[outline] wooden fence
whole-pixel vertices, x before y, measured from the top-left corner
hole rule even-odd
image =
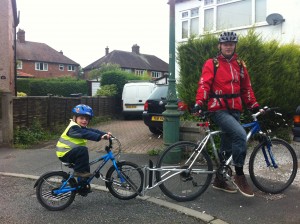
[[[19,127],[30,127],[36,119],[40,122],[42,126],[50,128],[60,124],[66,124],[72,116],[71,111],[73,107],[79,104],[84,104],[88,105],[93,108],[95,116],[102,116],[109,115],[113,116],[119,114],[121,111],[121,99],[114,97],[100,97],[102,96],[94,97],[56,97],[52,96],[38,97],[32,97],[13,97],[13,122],[14,128]]]

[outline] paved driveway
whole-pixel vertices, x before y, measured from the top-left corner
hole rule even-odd
[[[157,149],[163,149],[164,147],[163,140],[162,136],[155,135],[150,132],[148,128],[144,123],[143,120],[115,120],[111,121],[105,122],[93,127],[100,130],[108,132],[109,130],[116,137],[121,141],[123,153],[135,153],[142,154],[146,153],[150,150]],[[90,150],[104,149],[106,143],[105,141],[95,142],[89,141],[88,146]]]

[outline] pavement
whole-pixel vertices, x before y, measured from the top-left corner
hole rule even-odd
[[[83,215],[98,208],[99,212],[90,222],[77,219],[82,223],[94,223],[97,218],[102,217],[106,220],[98,223],[111,223],[111,213],[107,213],[105,207],[117,208],[124,213],[114,213],[123,223],[202,223],[223,224],[227,223],[234,224],[255,223],[264,224],[285,223],[292,224],[300,223],[300,176],[299,171],[294,182],[287,190],[280,194],[270,195],[261,192],[253,186],[255,197],[251,198],[245,197],[239,193],[233,194],[217,191],[210,187],[199,197],[193,201],[187,202],[177,202],[164,196],[158,187],[152,190],[147,191],[145,197],[139,197],[135,200],[120,202],[102,191],[106,191],[103,181],[99,180],[92,181],[94,192],[86,198],[76,196],[76,201],[68,208],[63,213],[59,212],[60,216],[64,214],[77,215],[86,208],[87,201],[92,203]],[[39,205],[34,195],[33,185],[35,180],[45,172],[53,170],[61,170],[61,165],[55,154],[55,140],[25,150],[18,149],[0,148],[0,193],[0,200],[8,203],[11,208],[5,210],[5,203],[0,202],[0,218],[9,217],[2,212],[15,209],[14,215],[24,215],[29,213],[27,205],[33,206],[33,210],[38,210],[38,217],[45,219],[47,223],[58,223],[60,219],[54,220],[55,216],[44,209]],[[141,120],[130,120],[128,121],[115,121],[103,123],[96,128],[106,131],[110,131],[121,141],[123,150],[120,159],[134,162],[142,166],[147,165],[150,158],[155,163],[158,157],[147,154],[154,150],[163,150],[165,146],[162,139],[150,133]],[[24,210],[17,204],[18,200],[9,200],[12,196],[7,196],[10,191],[19,193],[21,184],[28,187],[28,193],[31,200],[24,204]],[[103,146],[106,142],[91,142],[87,144],[90,149],[90,158],[94,158],[103,153]],[[293,143],[299,159],[300,151],[300,143]],[[19,223],[38,223],[32,219],[22,219]],[[137,211],[142,214],[142,218],[137,216]],[[127,206],[132,207],[130,211],[126,210]],[[18,223],[14,220],[6,223]]]

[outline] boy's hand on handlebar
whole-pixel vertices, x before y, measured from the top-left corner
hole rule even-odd
[[[109,140],[107,139],[111,138],[112,135],[111,132],[108,132],[108,133],[102,136],[101,139]]]

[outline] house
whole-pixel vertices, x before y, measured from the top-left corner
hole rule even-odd
[[[111,63],[120,65],[121,69],[137,75],[142,75],[147,74],[154,80],[158,78],[165,77],[168,73],[168,63],[165,62],[157,57],[153,55],[141,54],[140,51],[140,47],[136,44],[132,46],[132,52],[117,50],[110,52],[108,47],[105,48],[105,56],[97,60],[84,68],[83,69],[85,78],[87,78],[88,74],[91,70],[99,68],[103,64]]]
[[[14,80],[15,76],[15,38],[16,28],[19,22],[19,19],[17,13],[16,0],[4,0],[0,2],[0,37],[1,35],[0,42],[0,80],[1,78],[0,87],[0,93],[8,93],[15,94],[15,84]]]
[[[24,72],[20,74],[28,74],[37,78],[47,78],[68,76],[75,77],[78,75],[79,69],[79,64],[65,56],[62,51],[58,52],[44,43],[33,42],[25,40],[25,31],[20,29],[19,29],[17,33],[16,49],[17,69],[17,73]]]
[[[300,44],[300,15],[298,12],[300,8],[300,1],[296,0],[289,0],[288,2],[280,0],[175,0],[175,42],[178,44],[186,42],[191,35],[195,35],[200,37],[208,33],[213,33],[218,34],[223,31],[234,31],[240,34],[246,34],[248,30],[254,28],[256,32],[260,34],[263,39],[268,40],[272,40],[274,39],[282,43],[296,42]],[[175,74],[177,80],[179,67],[176,63],[176,70]]]
[[[12,105],[13,96],[16,95],[15,84],[15,41],[16,28],[19,23],[19,18],[17,13],[17,9],[16,0],[1,0],[0,3],[0,64],[0,80],[1,78],[0,87],[0,146],[5,145],[11,147],[13,144],[13,103]]]

